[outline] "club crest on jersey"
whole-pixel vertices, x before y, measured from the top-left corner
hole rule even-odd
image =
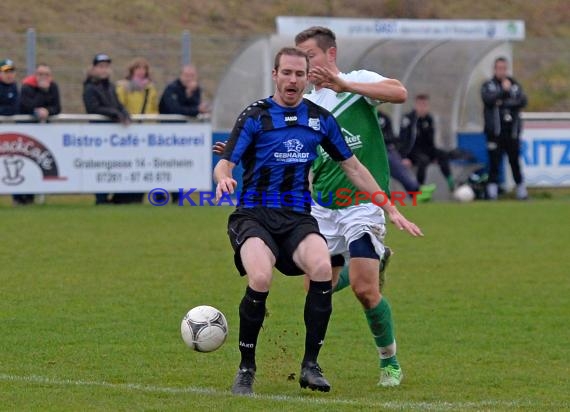
[[[308,121],[308,126],[315,130],[315,131],[319,131],[320,129],[320,119],[318,118],[309,118]]]

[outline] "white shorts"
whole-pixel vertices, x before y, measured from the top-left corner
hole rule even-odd
[[[372,241],[375,251],[381,258],[384,253],[384,238],[386,233],[386,229],[384,213],[382,209],[372,203],[367,203],[340,209],[332,209],[326,208],[318,204],[313,205],[311,213],[316,219],[319,225],[319,229],[323,236],[326,238],[330,255],[343,255],[345,259],[349,259],[349,244],[355,240],[360,238],[367,233]]]

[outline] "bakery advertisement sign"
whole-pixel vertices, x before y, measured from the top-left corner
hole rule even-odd
[[[49,181],[66,180],[66,178],[59,175],[57,164],[54,154],[41,142],[37,140],[33,137],[23,133],[13,132],[11,133],[0,133],[0,158],[3,174],[0,182],[9,187],[17,187],[25,184],[26,178],[25,165],[29,168],[36,168],[41,175],[40,177],[43,182]]]
[[[85,193],[108,192],[133,192],[148,191],[159,185],[167,189],[177,190],[186,186],[206,190],[211,188],[212,157],[211,152],[212,133],[210,124],[202,123],[166,124],[137,124],[126,126],[115,124],[0,124],[0,194],[35,193]]]

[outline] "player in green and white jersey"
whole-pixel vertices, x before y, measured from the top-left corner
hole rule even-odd
[[[349,258],[349,272],[350,284],[356,296],[362,305],[380,357],[380,386],[398,386],[404,376],[396,356],[396,343],[390,305],[380,291],[379,276],[381,258],[385,255],[384,238],[386,231],[384,212],[370,200],[360,195],[357,205],[355,194],[357,190],[343,174],[341,170],[323,151],[313,165],[312,192],[316,205],[312,207],[312,213],[318,221],[321,233],[326,237],[333,264],[333,285],[337,280],[345,261]],[[389,194],[389,183],[390,175],[386,148],[376,115],[376,106],[382,102],[401,103],[407,99],[407,90],[398,80],[384,77],[374,72],[362,70],[342,74],[336,64],[337,51],[335,34],[329,29],[322,27],[312,27],[296,35],[295,41],[297,46],[308,54],[310,62],[309,80],[313,83],[314,89],[304,97],[331,111],[336,118],[351,148],[357,157],[368,169],[383,190]],[[379,202],[383,201],[382,197],[375,198]]]

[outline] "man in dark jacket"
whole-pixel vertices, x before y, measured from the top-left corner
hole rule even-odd
[[[53,80],[51,70],[49,66],[45,64],[39,64],[36,69],[35,73],[23,79],[22,83],[20,105],[20,113],[33,115],[41,122],[47,121],[49,116],[56,115],[61,112],[60,96],[57,84]]]
[[[53,81],[50,67],[45,64],[39,64],[36,68],[35,73],[24,78],[22,81],[20,96],[20,109],[18,113],[32,115],[39,122],[47,122],[49,117],[60,113],[61,109],[59,92],[57,84]],[[34,203],[35,196],[32,194],[13,195],[13,203],[18,205]],[[42,200],[44,196],[40,196],[40,203]]]
[[[199,86],[197,69],[192,65],[187,65],[182,68],[180,77],[168,85],[164,91],[159,104],[159,112],[162,114],[176,114],[194,117],[201,113],[208,113],[209,109],[207,104],[201,101],[201,87]]]
[[[126,124],[130,123],[129,113],[120,102],[117,97],[114,84],[110,80],[111,72],[111,60],[108,55],[100,53],[95,56],[93,61],[93,65],[84,83],[83,100],[87,114],[99,114],[109,117],[112,121]]]
[[[0,116],[10,116],[19,114],[19,103],[20,97],[16,79],[16,68],[14,62],[8,58],[4,60],[0,61]],[[34,202],[34,195],[28,194],[14,194],[12,197],[13,205],[17,206],[30,204]]]
[[[19,108],[19,93],[16,81],[16,69],[13,61],[9,59],[0,61],[0,115],[7,116],[18,114]]]
[[[420,94],[416,96],[414,104],[414,110],[404,115],[401,122],[400,135],[401,140],[407,142],[414,142],[408,158],[417,169],[417,181],[422,186],[425,182],[427,167],[435,160],[438,164],[442,173],[446,179],[450,192],[453,191],[455,184],[451,172],[448,153],[440,149],[435,146],[435,129],[434,120],[429,111],[429,96],[425,94]]]
[[[195,117],[201,114],[210,113],[209,105],[201,100],[202,91],[198,79],[198,73],[196,67],[192,65],[185,65],[182,69],[179,78],[170,83],[165,89],[161,97],[159,104],[159,114],[175,114]],[[178,202],[179,196],[178,192],[173,192],[170,197],[174,203]]]
[[[131,122],[130,117],[128,112],[120,102],[116,94],[115,86],[110,80],[111,72],[111,59],[107,54],[99,53],[93,58],[93,64],[85,81],[84,82],[83,99],[87,114],[98,114],[106,116],[113,122],[120,122],[127,125]],[[111,201],[106,193],[96,193],[96,204],[115,203],[126,203],[132,201],[123,201],[123,198],[130,198],[131,194],[116,194]],[[142,195],[137,194],[137,201],[142,200]]]
[[[508,75],[508,62],[506,58],[500,57],[495,60],[494,67],[494,77],[483,84],[481,90],[481,94],[484,105],[484,114],[485,132],[487,139],[487,147],[489,155],[489,183],[487,187],[488,198],[494,200],[498,198],[498,181],[499,167],[504,153],[507,154],[514,180],[517,185],[516,195],[519,200],[527,199],[528,195],[521,171],[519,156],[520,144],[520,135],[522,127],[522,122],[520,118],[520,110],[526,106],[527,98],[518,82]]]
[[[391,177],[401,183],[404,188],[408,193],[413,192],[422,192],[416,197],[420,201],[429,201],[435,189],[435,185],[420,185],[414,176],[404,162],[402,156],[407,156],[413,146],[414,142],[409,140],[405,142],[397,138],[394,134],[390,117],[379,109],[377,112],[379,124],[381,128],[388,154],[388,159]]]

